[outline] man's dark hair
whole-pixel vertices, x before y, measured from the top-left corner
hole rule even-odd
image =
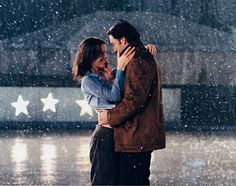
[[[139,33],[134,26],[133,26],[128,22],[124,20],[117,20],[114,25],[107,31],[107,34],[108,36],[111,35],[116,39],[120,40],[123,36],[124,37],[127,39],[128,43],[133,44],[138,43],[142,40],[140,40],[140,35]]]

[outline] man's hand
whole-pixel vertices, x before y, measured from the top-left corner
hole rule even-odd
[[[99,109],[99,114],[100,112],[98,120],[98,125],[104,125],[108,124],[108,120],[107,116],[108,110],[102,109],[100,111]]]

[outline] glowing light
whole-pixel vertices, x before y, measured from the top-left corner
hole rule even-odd
[[[20,172],[24,170],[25,168],[25,161],[26,161],[28,157],[27,152],[27,144],[22,141],[23,140],[17,139],[16,139],[13,146],[12,145],[11,154],[12,163],[13,161],[15,164],[15,172]]]
[[[90,164],[88,156],[89,158],[89,150],[90,138],[88,137],[81,137],[83,136],[79,137],[82,139],[79,140],[77,145],[78,145],[76,158],[77,158],[76,164],[77,164],[79,172],[80,171],[84,171],[86,172],[90,170]]]
[[[50,181],[51,182],[55,180],[54,171],[55,173],[56,167],[57,161],[56,163],[57,156],[57,152],[56,148],[54,144],[43,144],[41,148],[41,155],[40,159],[41,163],[42,168],[41,166],[42,174],[41,172],[42,180],[46,181]]]

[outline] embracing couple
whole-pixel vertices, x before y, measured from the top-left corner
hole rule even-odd
[[[91,139],[90,150],[91,174],[91,181],[92,185],[149,185],[151,154],[153,150],[161,149],[165,148],[165,135],[160,72],[160,65],[155,61],[156,49],[153,45],[144,46],[140,38],[139,32],[129,23],[123,20],[118,20],[107,32],[108,38],[113,47],[114,51],[117,55],[117,67],[113,70],[107,62],[107,51],[106,44],[103,40],[96,38],[88,38],[81,42],[76,54],[72,69],[72,73],[75,79],[81,80],[81,89],[89,105],[97,111],[98,115],[98,123]]]

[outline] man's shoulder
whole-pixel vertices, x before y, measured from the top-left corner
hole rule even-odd
[[[146,68],[154,68],[155,70],[156,64],[155,60],[153,56],[148,54],[149,53],[142,53],[137,55],[129,62],[133,65],[135,66],[139,66],[137,67],[142,68],[142,66]]]

